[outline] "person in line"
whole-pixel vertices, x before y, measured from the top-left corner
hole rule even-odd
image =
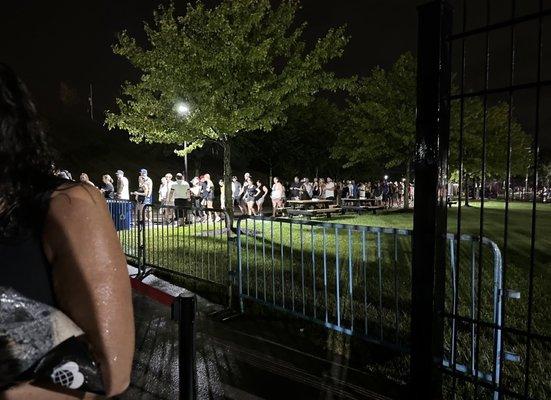
[[[302,182],[302,184],[300,188],[300,199],[303,200],[308,200],[312,199],[313,191],[313,187],[308,178],[303,178],[301,182]]]
[[[147,170],[144,168],[142,168],[138,177],[138,190],[133,193],[136,197],[136,201],[139,205],[135,208],[138,214],[138,219],[140,219],[143,212],[145,221],[146,222],[151,223],[151,207],[146,207],[147,205],[151,205],[153,201],[153,182],[150,177],[147,176]]]
[[[321,199],[325,199],[325,181],[323,178],[319,178],[319,198]]]
[[[289,189],[290,189],[290,194],[291,200],[298,200],[300,199],[301,189],[302,186],[300,181],[298,177],[296,176],[295,175],[294,180]]]
[[[192,207],[195,209],[193,210],[194,222],[202,221],[203,217],[203,214],[201,202],[202,202],[201,193],[201,183],[199,177],[194,177],[191,182],[191,186],[190,191],[191,195]]]
[[[168,220],[168,211],[166,207],[167,203],[168,195],[169,188],[167,183],[166,176],[161,177],[161,183],[159,187],[158,193],[158,197],[160,205],[159,211],[158,211],[163,221],[167,222]]]
[[[257,193],[258,189],[254,183],[249,175],[246,179],[242,188],[243,201],[245,202],[247,209],[247,215],[256,215],[254,208],[255,201],[255,197]]]
[[[214,184],[211,179],[210,174],[206,173],[202,179],[202,190],[201,192],[203,201],[202,202],[203,206],[209,209],[213,209],[214,199]],[[202,221],[205,222],[209,219],[215,220],[214,219],[212,211],[208,211]]]
[[[312,185],[312,199],[316,198],[317,200],[319,197],[319,181],[317,177],[315,177],[313,182]]]
[[[252,177],[250,173],[246,172],[244,175],[244,179],[243,184],[241,188],[240,194],[240,198],[239,207],[242,214],[248,214],[248,208],[247,203],[245,199],[245,195],[247,192],[247,188],[249,180],[252,181]]]
[[[365,182],[360,182],[358,186],[358,190],[359,198],[364,199],[366,198],[366,185],[363,183]]]
[[[331,201],[335,200],[335,185],[331,178],[327,176],[324,193],[325,191],[325,199],[327,200],[331,200]]]
[[[231,187],[232,191],[232,196],[233,206],[235,207],[240,205],[240,195],[242,184],[238,181],[237,176],[233,176],[232,179]]]
[[[161,207],[166,206],[166,203],[168,199],[169,185],[166,176],[161,177],[161,183],[159,187],[158,196]]]
[[[176,177],[176,182],[173,183],[171,187],[173,193],[174,201],[174,205],[176,208],[176,225],[180,226],[184,224],[189,222],[188,210],[191,205],[191,197],[190,186],[188,182],[184,180],[183,174],[177,172]]]
[[[129,188],[129,183],[128,178],[124,177],[124,172],[121,170],[117,170],[116,175],[117,180],[115,198],[121,200],[128,200],[130,199]]]
[[[226,209],[225,200],[225,188],[224,181],[223,179],[219,179],[218,186],[219,184],[220,192],[220,207],[221,211]],[[224,217],[224,213],[220,212],[216,214],[215,222],[221,221]]]
[[[102,176],[102,179],[103,185],[100,190],[103,194],[106,199],[113,199],[114,197],[114,191],[113,180],[110,175],[107,174]]]
[[[71,173],[68,170],[64,169],[60,169],[54,166],[53,165],[54,171],[54,175],[59,177],[63,179],[69,180],[73,180]]]
[[[85,173],[81,173],[79,178],[80,182],[87,184],[93,187],[97,187],[93,184],[94,183],[90,181],[89,176]]]
[[[134,326],[131,289],[125,257],[101,192],[87,183],[71,182],[54,176],[51,170],[52,159],[45,134],[40,125],[36,110],[24,85],[8,66],[0,63],[0,193],[0,254],[1,264],[0,287],[24,298],[27,303],[38,304],[64,314],[71,325],[77,326],[81,332],[75,340],[82,341],[101,372],[99,379],[107,397],[113,397],[123,393],[129,384],[134,350]],[[54,383],[49,373],[40,379],[33,373],[34,366],[21,372],[15,370],[20,363],[12,358],[9,373],[15,374],[8,380],[3,379],[0,398],[15,400],[39,399],[48,400],[98,398],[93,394],[85,391],[85,382],[73,389]],[[51,345],[52,335],[42,330],[38,332],[25,331],[26,326],[19,324],[15,335],[28,340],[33,334],[49,336],[50,340],[41,341],[39,350],[55,352],[56,348]],[[6,359],[15,356],[6,353],[4,341],[0,350],[0,365],[5,366]],[[8,311],[3,302],[0,312],[3,321],[13,317]],[[7,326],[2,326],[4,335],[11,333]],[[21,353],[16,355],[23,362]]]
[[[273,182],[271,194],[272,206],[272,216],[275,217],[277,212],[282,209],[283,205],[284,190],[283,186],[280,182],[278,177],[274,177]]]
[[[172,178],[174,176],[170,173],[165,174],[167,189],[167,196],[164,204],[168,207],[165,210],[164,215],[167,222],[173,222],[175,219],[175,214],[174,205],[174,193],[173,186],[175,183]]]
[[[263,208],[263,204],[268,193],[268,189],[265,185],[264,186],[260,180],[257,180],[256,184],[257,188],[257,192],[255,196],[255,201],[257,208],[257,213],[258,215],[262,215]]]

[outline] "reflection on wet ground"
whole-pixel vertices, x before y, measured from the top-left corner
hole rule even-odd
[[[198,378],[197,399],[237,399],[241,400],[278,399],[388,399],[365,388],[365,383],[375,379],[364,372],[339,363],[338,357],[331,360],[312,354],[297,341],[297,346],[289,346],[289,337],[277,341],[277,333],[272,330],[268,334],[266,325],[241,317],[225,320],[226,315],[221,307],[199,298],[198,303],[197,338],[197,372]],[[176,323],[170,320],[170,308],[135,292],[134,301],[136,324],[136,352],[131,386],[121,399],[177,399],[178,387],[177,356],[178,352]]]

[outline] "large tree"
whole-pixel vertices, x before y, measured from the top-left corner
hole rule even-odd
[[[351,98],[347,103],[346,119],[343,123],[343,128],[333,149],[333,157],[344,160],[346,167],[376,162],[380,163],[389,169],[399,167],[403,169],[406,180],[406,189],[409,185],[411,164],[415,139],[416,69],[415,58],[409,53],[404,53],[388,71],[377,66],[368,77],[363,78],[351,92]],[[408,197],[405,196],[404,208],[408,208]]]
[[[248,155],[249,161],[263,171],[270,171],[270,174],[289,179],[296,175],[306,176],[337,177],[341,169],[341,164],[336,160],[330,158],[330,148],[335,143],[342,119],[341,110],[332,102],[327,99],[318,97],[311,103],[305,106],[294,107],[289,110],[286,123],[276,127],[269,133],[261,133],[255,132],[241,137],[236,144],[240,146]]]
[[[276,7],[271,6],[270,0],[222,0],[218,6],[209,9],[200,2],[188,5],[185,15],[177,16],[173,6],[161,7],[154,13],[153,24],[144,24],[148,42],[144,47],[126,32],[121,33],[113,52],[128,59],[141,75],[138,82],[123,84],[123,98],[117,100],[119,113],[108,112],[107,123],[110,128],[118,127],[129,132],[131,140],[173,144],[180,147],[178,154],[182,156],[213,141],[223,149],[223,157],[226,209],[231,212],[231,184],[230,145],[232,138],[243,133],[254,131],[268,131],[285,122],[289,108],[308,104],[318,91],[343,89],[348,81],[337,77],[324,68],[332,60],[341,56],[348,40],[344,28],[332,29],[312,46],[307,46],[303,39],[305,23],[297,24],[295,19],[299,5],[296,0],[284,0]],[[186,149],[180,149],[184,142],[190,142]]]
[[[458,181],[460,172],[462,172],[462,181],[465,192],[465,201],[468,206],[469,190],[474,180],[481,180],[483,176],[481,169],[485,168],[485,179],[507,180],[508,150],[509,145],[511,154],[509,167],[511,176],[524,176],[531,162],[531,139],[524,131],[519,123],[513,118],[509,121],[510,110],[508,104],[501,102],[487,106],[485,116],[483,99],[477,98],[467,98],[462,103],[455,101],[452,105],[450,127],[450,149],[449,166],[451,181]],[[484,160],[483,155],[484,129],[486,129],[485,149],[486,155]]]
[[[352,97],[347,106],[347,118],[333,151],[333,156],[346,161],[345,167],[376,161],[388,168],[399,167],[403,168],[407,182],[410,177],[410,167],[414,156],[416,105],[416,59],[409,52],[400,57],[388,71],[378,67],[373,70],[371,75],[359,81],[356,89],[352,91]],[[469,179],[481,178],[484,122],[486,120],[486,177],[504,179],[507,162],[507,147],[510,133],[510,146],[513,154],[511,166],[512,175],[524,174],[529,163],[529,152],[525,149],[530,147],[530,139],[516,120],[512,117],[509,125],[509,108],[507,103],[487,104],[485,116],[483,99],[478,98],[469,98],[464,101],[462,114],[463,122],[462,135],[460,131],[461,111],[461,103],[455,100],[452,105],[450,129],[450,173],[458,177],[459,159],[459,141],[462,136],[463,155],[462,159],[463,169],[464,187],[467,193]],[[403,207],[408,208],[407,201]]]

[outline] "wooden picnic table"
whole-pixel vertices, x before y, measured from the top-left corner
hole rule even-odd
[[[298,209],[319,208],[329,208],[329,205],[333,203],[333,200],[317,199],[310,200],[290,200],[286,202],[294,209]]]
[[[383,205],[377,205],[375,199],[369,198],[341,198],[342,206],[342,212],[344,213],[348,211],[356,212],[359,214],[365,211],[371,211],[374,215],[377,210],[385,209]]]
[[[358,206],[368,206],[373,204],[377,201],[376,200],[372,198],[342,198],[341,200],[343,204],[343,205]]]
[[[329,206],[334,203],[332,200],[318,199],[314,199],[310,200],[290,200],[286,203],[291,207],[287,210],[287,214],[289,217],[296,216],[300,216],[305,217],[309,219],[316,216],[321,216],[325,215],[328,219],[333,213],[340,213],[342,209],[334,207]]]

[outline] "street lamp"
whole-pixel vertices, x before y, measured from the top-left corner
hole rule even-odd
[[[388,180],[389,176],[388,178],[388,175],[384,175],[384,180]]]
[[[188,103],[181,101],[180,101],[175,104],[175,111],[179,117],[187,117],[190,113],[190,107]],[[188,165],[187,152],[184,156],[185,178],[187,180],[189,179],[188,174]],[[187,141],[184,141],[184,150],[188,149],[187,148]]]
[[[178,115],[182,117],[189,115],[190,111],[190,109],[189,105],[185,102],[177,102],[175,106],[175,110]]]

